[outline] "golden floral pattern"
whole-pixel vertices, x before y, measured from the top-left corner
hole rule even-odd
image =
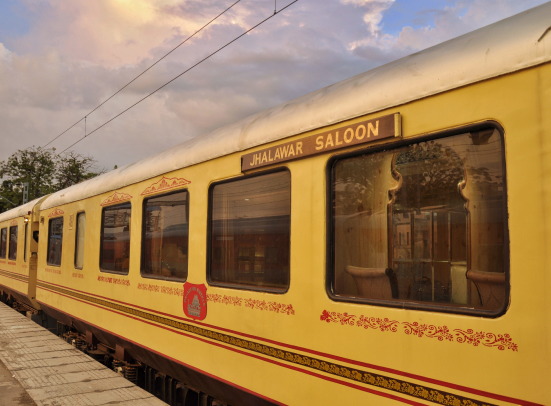
[[[15,279],[22,282],[28,283],[28,276],[21,274],[16,274],[12,272],[8,272],[0,270],[0,275]]]
[[[229,305],[238,306],[242,306],[243,303],[246,308],[268,311],[290,315],[294,315],[295,311],[291,304],[283,304],[275,302],[266,302],[265,300],[245,299],[233,296],[214,294],[207,294],[207,301]]]
[[[167,178],[163,176],[160,180],[154,183],[143,191],[141,195],[147,195],[156,193],[184,186],[191,183],[191,182],[183,178]]]
[[[55,217],[60,216],[64,214],[64,211],[58,208],[56,208],[47,216],[50,217]]]
[[[364,371],[305,355],[285,350],[218,332],[194,325],[150,313],[106,300],[82,294],[42,282],[37,282],[39,287],[51,290],[121,312],[173,328],[181,331],[199,336],[231,346],[257,353],[265,356],[319,371],[325,373],[368,385],[381,388],[401,394],[410,396],[442,405],[457,406],[495,406],[494,404],[483,402],[424,386],[370,372]]]
[[[408,335],[420,337],[435,338],[439,341],[455,341],[459,343],[466,343],[475,346],[497,347],[501,351],[507,349],[518,352],[518,345],[513,342],[509,334],[499,334],[480,332],[476,332],[471,329],[466,330],[454,329],[452,333],[447,326],[438,326],[427,324],[420,324],[417,322],[401,322],[384,318],[367,317],[362,315],[358,318],[354,315],[348,313],[330,312],[324,309],[319,319],[328,323],[339,323],[342,325],[348,325],[374,329],[378,329],[381,331],[397,332],[399,324],[403,325],[404,333]]]
[[[100,204],[100,206],[104,206],[113,204],[129,200],[133,197],[132,196],[126,193],[118,192],[116,192],[109,196],[103,200]]]

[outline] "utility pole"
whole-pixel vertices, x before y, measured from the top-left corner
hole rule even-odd
[[[24,183],[23,184],[23,204],[27,203],[28,201],[29,184],[30,183],[26,182]]]

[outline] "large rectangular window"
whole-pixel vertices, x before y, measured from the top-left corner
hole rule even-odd
[[[59,217],[50,220],[49,223],[48,242],[47,261],[48,265],[53,265],[60,266],[61,264],[62,253],[63,237],[63,217]]]
[[[7,250],[7,239],[8,241],[7,232],[7,228],[2,228],[0,232],[0,258],[6,258]]]
[[[18,226],[11,226],[9,230],[10,237],[9,239],[8,258],[11,260],[16,260],[17,258],[18,233]]]
[[[142,271],[142,276],[166,279],[186,279],[188,272],[188,260],[189,204],[187,191],[181,191],[176,193],[154,197],[144,200]]]
[[[239,285],[247,287],[284,291],[289,287],[290,271],[290,242],[291,180],[289,171],[284,171],[215,185],[211,190],[210,225],[210,261],[209,278],[211,283]]]
[[[498,130],[488,129],[415,144],[400,148],[337,160],[332,167],[333,241],[333,272],[330,289],[333,295],[350,300],[386,300],[395,306],[416,307],[420,303],[466,310],[477,309],[495,313],[503,309],[507,302],[508,283],[506,277],[507,261],[506,232],[507,222],[502,139]]]
[[[102,271],[114,272],[127,274],[129,270],[130,250],[130,240],[131,206],[130,202],[121,205],[111,206],[103,209],[102,216],[101,244],[100,263],[100,267]]]
[[[79,269],[83,269],[84,255],[85,230],[86,214],[84,213],[78,213],[77,218],[75,242],[75,268]]]

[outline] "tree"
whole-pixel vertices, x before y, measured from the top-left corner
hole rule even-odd
[[[23,150],[19,150],[11,155],[7,160],[0,163],[0,176],[3,180],[0,190],[0,195],[18,205],[22,204],[22,183],[29,182],[29,200],[51,193],[55,190],[54,183],[56,168],[54,153],[55,149],[44,149],[34,146]],[[2,211],[14,207],[2,198],[0,205]]]
[[[60,190],[71,186],[99,175],[105,172],[105,168],[95,172],[96,165],[97,162],[90,156],[85,156],[69,150],[69,152],[58,158],[56,162],[57,165],[55,190]]]
[[[29,182],[29,201],[71,186],[96,176],[105,172],[105,169],[96,170],[96,161],[90,156],[85,156],[71,151],[61,156],[55,154],[55,148],[47,149],[33,146],[24,150],[19,150],[11,155],[6,161],[0,162],[0,178],[2,182],[0,186],[0,213],[22,204],[22,195],[23,183]]]

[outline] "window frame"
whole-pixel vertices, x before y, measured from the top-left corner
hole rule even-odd
[[[29,222],[25,220],[28,220],[25,218],[24,220],[24,252],[23,256],[25,264],[27,261],[27,248],[28,244],[27,240],[28,236],[28,226]]]
[[[263,171],[245,174],[241,174],[237,176],[219,181],[212,182],[209,186],[208,193],[207,222],[207,247],[206,270],[206,281],[209,286],[220,287],[231,289],[248,291],[263,292],[282,295],[287,293],[291,286],[291,279],[292,273],[291,269],[292,249],[292,237],[291,220],[289,231],[289,281],[286,289],[280,289],[265,287],[258,287],[250,285],[218,282],[211,280],[212,252],[212,230],[213,192],[215,187],[219,185],[261,176],[279,172],[288,172],[290,177],[290,205],[291,209],[290,218],[292,214],[292,174],[287,165],[282,166]]]
[[[8,227],[8,238],[9,244],[7,248],[7,259],[11,261],[15,261],[16,262],[18,257],[19,235],[19,224],[15,224],[17,225],[11,225]],[[11,237],[11,231],[12,227],[17,229],[15,234],[17,239],[15,254],[15,260],[10,257],[11,240],[9,237]]]
[[[103,250],[104,225],[104,214],[105,210],[109,210],[113,208],[125,206],[130,205],[131,216],[130,223],[131,225],[132,217],[132,204],[130,200],[123,202],[103,207],[101,213],[101,222],[99,252],[99,272],[125,276],[129,275],[130,271],[130,262],[128,272],[122,272],[116,271],[106,270],[102,268]],[[132,235],[130,225],[129,235],[130,233],[130,244]],[[131,243],[130,245],[129,260],[131,257]]]
[[[1,239],[0,242],[0,259],[7,259],[8,255],[8,251],[9,233],[8,226],[7,226],[0,229],[0,233],[4,230],[6,230],[6,238],[5,255],[3,256],[1,256]]]
[[[166,193],[153,194],[145,197],[142,202],[141,245],[140,243],[140,274],[142,278],[168,281],[173,282],[185,283],[189,277],[189,243],[190,241],[189,234],[191,215],[190,217],[191,199],[191,194],[188,188],[179,189]],[[187,211],[188,237],[188,253],[187,257],[188,273],[185,279],[181,278],[157,276],[146,274],[144,274],[145,244],[145,227],[146,205],[147,201],[151,199],[180,193],[185,191],[187,194]]]
[[[48,222],[48,235],[46,247],[46,264],[49,266],[61,267],[62,265],[62,261],[63,255],[62,257],[63,247],[63,238],[65,222],[64,221],[64,216],[57,216],[59,217],[54,217],[49,219]],[[58,219],[62,219],[62,239],[60,264],[58,265],[59,264],[50,263],[48,259],[48,255],[50,243],[51,231],[51,222]]]
[[[332,155],[326,163],[326,254],[325,290],[328,296],[332,301],[359,304],[372,305],[382,307],[466,315],[479,317],[496,318],[506,313],[510,303],[510,252],[509,229],[508,194],[507,185],[507,165],[505,151],[505,131],[500,124],[492,120],[485,120],[475,124],[465,125],[449,130],[436,131],[427,135],[410,137],[373,146],[360,148],[350,152]],[[484,129],[491,129],[498,130],[501,137],[501,157],[503,165],[504,235],[503,251],[505,282],[505,298],[502,307],[496,310],[470,309],[466,307],[457,307],[419,302],[415,303],[396,300],[386,300],[361,298],[342,296],[335,294],[333,289],[334,277],[335,246],[333,242],[335,237],[334,222],[334,212],[333,201],[334,197],[333,184],[333,170],[337,161],[348,158],[391,150],[410,145],[450,137]]]
[[[79,215],[84,214],[86,217],[86,211],[80,211],[76,213],[75,220],[75,235],[74,256],[74,260],[73,265],[74,263],[74,269],[81,270],[84,268],[84,264],[81,268],[76,266],[77,256],[77,251],[78,231],[79,231],[78,226],[78,219]],[[86,227],[85,229],[85,234],[86,232]]]

